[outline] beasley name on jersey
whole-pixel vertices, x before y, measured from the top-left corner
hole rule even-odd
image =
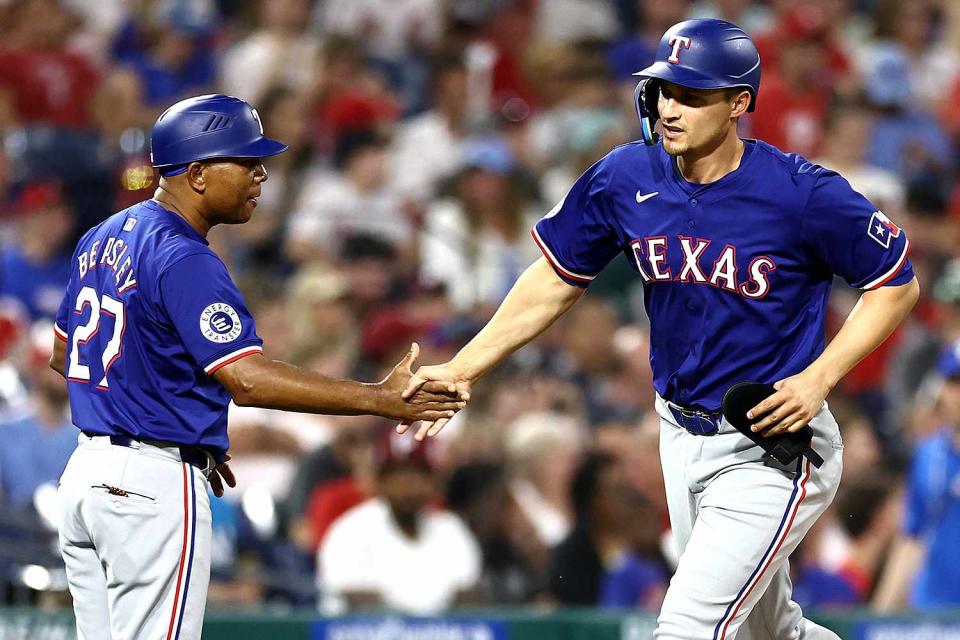
[[[534,237],[560,277],[572,285],[586,286],[618,252],[625,255],[643,284],[645,307],[651,323],[651,358],[657,392],[678,404],[716,410],[725,389],[734,382],[751,379],[771,382],[804,369],[822,350],[825,306],[834,274],[861,289],[908,282],[913,276],[906,234],[834,172],[759,141],[747,140],[739,168],[713,183],[695,184],[685,180],[663,147],[632,143],[618,147],[582,174],[565,198],[533,230]]]
[[[74,251],[72,273],[56,322],[57,335],[67,343],[67,376],[73,422],[82,430],[105,435],[120,434],[206,448],[222,460],[228,446],[226,423],[229,394],[212,376],[217,369],[247,355],[262,352],[262,342],[256,334],[254,321],[221,260],[210,249],[206,240],[181,217],[149,199],[109,218],[86,233]]]

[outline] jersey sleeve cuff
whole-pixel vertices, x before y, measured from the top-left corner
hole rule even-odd
[[[553,253],[547,244],[540,235],[536,227],[532,227],[531,234],[534,240],[548,262],[560,278],[568,284],[579,287],[586,288],[596,276],[590,276],[577,273],[562,266]]]
[[[66,331],[58,326],[55,322],[54,325],[54,331],[56,338],[65,342],[68,340],[68,335]]]
[[[905,239],[904,247],[900,256],[896,263],[887,271],[861,287],[863,291],[875,290],[891,282],[904,271],[904,266],[908,264],[907,258],[910,246],[909,239]]]
[[[206,374],[211,375],[219,369],[238,360],[250,355],[261,353],[263,350],[260,344],[245,346],[219,357],[208,364],[203,368]]]

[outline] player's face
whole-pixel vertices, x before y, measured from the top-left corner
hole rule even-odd
[[[726,89],[712,90],[692,89],[671,83],[663,82],[658,103],[663,135],[663,147],[671,155],[678,156],[707,149],[718,144],[727,134],[731,125],[731,116],[734,112],[734,100]]]
[[[220,224],[241,224],[248,221],[257,205],[257,200],[261,192],[261,185],[268,177],[261,160],[256,158],[237,158],[205,162],[203,171],[205,187],[204,200],[209,215],[214,218],[213,222]]]

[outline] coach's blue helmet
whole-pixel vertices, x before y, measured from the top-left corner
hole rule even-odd
[[[755,109],[761,74],[759,53],[750,36],[739,27],[727,21],[716,19],[694,19],[678,23],[666,31],[657,48],[655,62],[635,75],[641,78],[635,92],[635,103],[640,120],[643,139],[646,144],[653,145],[659,141],[659,135],[653,130],[659,115],[657,105],[660,80],[695,89],[744,88],[751,96],[748,112]]]
[[[172,105],[160,115],[153,128],[151,138],[151,163],[165,176],[175,175],[184,171],[190,162],[218,158],[261,158],[275,155],[287,150],[287,145],[265,137],[259,115],[250,104],[236,97],[219,94],[213,94],[189,98]]]

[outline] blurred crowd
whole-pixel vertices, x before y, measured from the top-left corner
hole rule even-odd
[[[647,65],[665,28],[687,17],[716,16],[736,22],[756,38],[764,66],[757,111],[741,121],[741,131],[839,171],[907,232],[924,296],[909,320],[828,398],[846,442],[841,493],[792,560],[798,602],[812,608],[871,606],[882,611],[960,606],[960,394],[960,190],[956,179],[960,139],[960,3],[949,0],[237,0],[0,0],[0,579],[6,602],[56,601],[66,586],[51,537],[51,492],[76,441],[62,381],[46,365],[73,244],[82,232],[117,210],[151,196],[157,180],[149,162],[149,127],[165,107],[186,96],[215,92],[237,95],[257,106],[267,134],[291,147],[265,164],[270,175],[252,222],[210,233],[255,316],[266,354],[334,376],[379,380],[417,340],[426,364],[448,359],[483,325],[518,275],[539,255],[528,231],[584,169],[615,145],[638,138],[631,74]],[[393,425],[374,418],[309,416],[231,406],[229,429],[238,488],[213,503],[214,545],[211,603],[317,605],[330,613],[376,606],[430,614],[457,604],[560,604],[657,609],[676,559],[665,512],[641,284],[622,257],[613,262],[568,315],[475,388],[473,403],[427,446],[391,434]],[[840,325],[859,295],[838,281],[831,300],[830,332]]]

